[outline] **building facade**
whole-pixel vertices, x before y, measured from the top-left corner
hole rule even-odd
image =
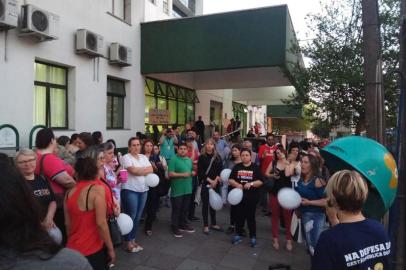
[[[214,130],[225,132],[229,121],[238,116],[242,122],[243,135],[256,117],[247,117],[251,105],[269,104],[273,99],[279,102],[293,91],[289,78],[289,62],[299,58],[289,53],[289,49],[296,41],[287,6],[280,6],[204,16],[194,16],[203,14],[203,0],[88,0],[84,1],[20,0],[0,0],[0,58],[0,150],[18,144],[13,134],[15,127],[20,147],[32,146],[35,128],[46,126],[54,128],[56,135],[69,135],[73,133],[101,131],[106,139],[114,138],[119,147],[126,147],[128,138],[134,136],[137,131],[153,133],[150,121],[150,109],[163,109],[169,111],[169,126],[176,124],[182,128],[201,115],[209,133]],[[13,125],[7,128],[1,129],[1,125]],[[159,125],[157,129],[161,130],[165,126]]]
[[[144,131],[145,101],[150,102],[145,97],[146,81],[140,72],[140,22],[173,18],[173,12],[189,11],[188,16],[202,10],[202,1],[150,0],[104,0],[68,1],[34,0],[29,1],[15,0],[1,0],[4,10],[15,12],[18,17],[18,27],[4,25],[0,26],[0,125],[11,124],[18,130],[20,146],[25,147],[29,145],[31,129],[37,125],[53,127],[58,135],[68,135],[84,131],[102,131],[105,139],[114,138],[120,147],[126,146],[128,138],[135,135],[135,131]],[[9,130],[0,130],[0,147],[8,147],[14,139]],[[113,57],[121,57],[124,52],[126,57],[124,62],[114,61]],[[41,21],[38,15],[45,17],[46,22],[42,25],[38,25]],[[0,25],[5,19],[0,13]],[[112,52],[112,46],[116,48],[116,52]],[[84,29],[79,35],[78,29]],[[21,8],[28,3],[28,8]]]

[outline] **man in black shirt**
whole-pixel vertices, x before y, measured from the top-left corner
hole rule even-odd
[[[205,125],[203,121],[202,120],[202,116],[198,116],[198,120],[195,122],[195,126],[197,133],[198,134],[200,139],[200,143],[204,143],[205,139],[204,132],[205,134]]]

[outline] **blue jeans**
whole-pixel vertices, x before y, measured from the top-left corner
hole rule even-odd
[[[135,240],[135,238],[142,213],[146,203],[147,197],[148,192],[137,192],[125,189],[121,190],[121,200],[124,213],[130,216],[133,221],[133,226],[132,230],[128,234],[124,236],[125,241],[130,241]]]
[[[325,223],[326,217],[324,212],[302,212],[301,215],[301,219],[303,232],[306,240],[307,246],[312,257],[314,254],[315,248],[320,235],[325,229]]]

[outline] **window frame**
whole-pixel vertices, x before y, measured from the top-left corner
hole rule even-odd
[[[163,0],[163,13],[167,14],[168,16],[170,12],[169,4],[169,0]]]
[[[107,119],[107,110],[106,113],[106,129],[111,130],[119,130],[124,129],[125,125],[125,108],[126,88],[126,81],[112,77],[107,76],[107,85],[109,80],[114,80],[123,83],[124,89],[124,95],[121,95],[116,93],[112,93],[107,91],[108,87],[107,86],[106,92],[106,96],[107,98],[106,103],[106,107],[107,107],[109,98],[111,97],[112,98],[111,103],[112,106],[111,110],[113,113],[114,109],[114,98],[122,98],[123,102],[123,107],[121,113],[122,122],[122,126],[118,127],[113,127],[114,119],[113,114],[111,114],[111,119]],[[110,109],[111,108],[106,108],[106,109]],[[110,123],[110,128],[109,125],[109,121]]]
[[[115,13],[116,0],[111,0],[111,10],[107,11],[107,14],[129,25],[130,26],[132,26],[131,21],[132,20],[131,15],[131,4],[132,6],[131,0],[123,0],[123,17],[122,17]]]
[[[69,114],[68,99],[69,95],[68,88],[68,79],[69,71],[67,67],[62,66],[39,60],[35,60],[33,64],[40,64],[52,67],[63,69],[65,72],[65,85],[51,83],[39,81],[34,80],[34,89],[36,85],[37,86],[45,87],[46,92],[45,113],[45,126],[49,127],[55,130],[64,130],[68,129],[69,124],[68,120],[69,120],[68,116]],[[51,108],[50,99],[51,93],[50,95],[51,88],[57,89],[61,89],[65,91],[65,126],[61,127],[55,127],[51,126]],[[36,74],[34,74],[35,79]]]
[[[144,96],[153,98],[154,102],[154,108],[157,109],[158,107],[159,100],[165,100],[165,109],[169,110],[169,101],[176,101],[176,123],[171,122],[167,124],[170,126],[176,124],[180,127],[183,127],[188,121],[189,116],[188,109],[188,105],[192,105],[192,121],[194,121],[196,110],[196,103],[200,101],[198,101],[197,97],[192,100],[187,98],[188,94],[191,95],[195,95],[196,90],[191,89],[183,87],[156,79],[148,77],[145,78],[144,92]],[[179,103],[184,103],[185,112],[184,117],[185,123],[179,123],[179,114],[184,112],[179,112]],[[145,125],[151,125],[149,122],[145,121]],[[155,89],[149,89],[151,85]],[[184,90],[184,95],[180,94]],[[150,81],[153,85],[148,84]],[[172,97],[173,93],[176,97]],[[186,93],[188,91],[191,93]],[[171,90],[171,94],[169,93]],[[153,93],[150,92],[153,91]]]

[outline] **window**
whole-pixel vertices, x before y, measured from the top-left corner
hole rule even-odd
[[[131,0],[111,0],[110,4],[109,13],[115,17],[116,17],[120,19],[129,24],[131,24]]]
[[[172,13],[173,17],[178,18],[183,18],[188,16],[178,8],[179,7],[173,6],[172,9]]]
[[[126,94],[125,91],[125,81],[119,80],[117,79],[107,78],[107,107],[106,111],[107,119],[107,128],[114,129],[124,129],[124,102]]]
[[[163,0],[163,11],[165,14],[169,14],[169,7],[168,0]]]
[[[169,110],[170,115],[169,118],[169,125],[178,124],[182,128],[186,123],[194,121],[195,107],[195,103],[199,102],[195,90],[189,89],[148,78],[147,77],[145,88],[145,123],[149,125],[149,109],[158,109]]]
[[[68,119],[67,118],[68,113],[67,104],[67,68],[40,62],[35,62],[34,67],[35,73],[33,107],[33,125],[43,125],[54,128],[67,128]]]

